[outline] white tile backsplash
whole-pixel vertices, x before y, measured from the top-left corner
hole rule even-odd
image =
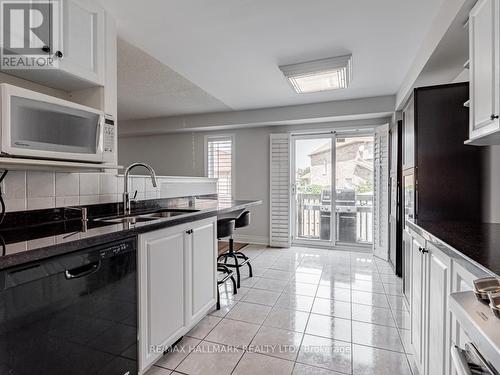
[[[25,242],[20,242],[6,245],[6,255],[12,254],[24,251],[28,250],[27,249],[27,241],[23,241]]]
[[[99,195],[99,203],[111,203],[118,202],[118,195],[116,194],[105,194],[103,195]]]
[[[55,237],[53,236],[49,236],[51,237],[47,237],[34,240],[27,241],[27,250],[30,250],[39,248],[52,245],[55,244]]]
[[[145,194],[145,199],[154,199],[158,198],[158,194],[156,190],[154,191],[147,191]]]
[[[56,207],[76,206],[80,205],[80,196],[63,196],[61,197],[56,197],[55,206]]]
[[[122,195],[124,191],[124,177],[122,176],[118,176],[117,179],[117,194]]]
[[[101,203],[99,201],[99,196],[97,195],[93,195],[83,196],[84,195],[80,196],[80,205],[89,205]]]
[[[26,195],[26,171],[9,171],[6,176],[5,180],[3,181],[3,185],[2,190],[5,196],[10,199],[18,199],[20,198],[25,199]]]
[[[123,185],[123,177],[107,173],[71,173],[30,171],[26,172],[18,171],[9,171],[2,185],[7,212],[81,205],[118,202],[122,201]],[[158,176],[158,188],[153,188],[150,176],[130,176],[130,182],[129,191],[132,197],[137,189],[137,195],[136,200],[153,199],[170,196],[159,189],[163,183],[175,184],[175,178]],[[184,181],[182,187],[182,194],[186,193],[186,188],[191,189],[191,184]],[[172,187],[168,189],[173,191]]]
[[[79,192],[80,188],[79,186],[80,182],[80,175],[77,173],[55,173],[55,186],[56,197],[79,196]]]
[[[27,210],[31,210],[49,208],[54,208],[55,206],[55,197],[39,197],[35,198],[27,198]]]
[[[83,173],[81,174],[80,175],[80,194],[81,196],[90,195],[98,195],[99,193],[99,174],[93,173]]]
[[[26,176],[27,194],[27,198],[51,197],[55,197],[55,173],[51,172],[28,171]]]
[[[27,208],[27,202],[26,198],[13,198],[5,197],[4,200],[7,212],[20,211],[25,211]]]
[[[140,194],[145,192],[145,177],[132,176],[134,177],[130,179],[133,181],[129,182],[131,185],[130,189],[129,191],[133,194],[135,190],[136,191]]]
[[[102,195],[117,194],[117,179],[115,175],[108,174],[104,174],[104,173],[99,175],[99,195]]]

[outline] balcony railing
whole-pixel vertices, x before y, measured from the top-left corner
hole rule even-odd
[[[322,220],[324,220],[323,227],[328,226],[331,219],[331,212],[321,212],[321,194],[311,194],[299,193],[297,196],[297,237],[301,238],[312,239],[330,240],[330,231],[321,233],[322,225]],[[355,211],[356,217],[355,241],[352,243],[365,244],[369,244],[373,242],[373,196],[370,194],[360,194],[356,201]],[[341,230],[342,220],[339,220],[339,212],[336,212],[336,223],[337,233]]]

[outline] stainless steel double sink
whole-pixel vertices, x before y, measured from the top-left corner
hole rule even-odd
[[[126,216],[118,216],[99,218],[93,220],[103,222],[120,224],[121,223],[135,224],[138,223],[151,221],[160,219],[165,218],[169,218],[186,214],[191,213],[198,212],[198,210],[180,209],[165,209],[157,211],[150,213],[138,214]]]

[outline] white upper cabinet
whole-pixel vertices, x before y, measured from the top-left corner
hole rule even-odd
[[[48,39],[51,45],[44,45],[38,49],[42,51],[53,60],[53,68],[10,69],[3,66],[2,71],[8,74],[16,76],[54,88],[66,91],[72,91],[105,85],[106,57],[105,51],[106,41],[106,22],[104,9],[89,1],[78,0],[63,0],[59,3],[62,7],[55,7],[47,27],[50,31],[52,36]],[[12,32],[24,33],[23,30],[13,30]]]
[[[500,0],[479,0],[471,11],[469,19],[469,32],[470,74],[470,127],[469,140],[465,143],[473,145],[489,145],[500,144],[500,124],[499,120],[500,108],[499,92],[500,88],[500,71],[499,67],[500,49],[500,30],[499,26],[500,16]]]
[[[62,70],[80,78],[99,85],[104,85],[105,53],[104,49],[105,41],[105,25],[104,10],[101,8],[88,2],[79,2],[73,0],[64,2],[63,11],[64,15],[63,20],[63,28],[61,50],[62,57],[59,63]],[[54,51],[55,57],[61,56],[58,51]]]

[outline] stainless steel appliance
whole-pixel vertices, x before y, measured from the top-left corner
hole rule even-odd
[[[404,210],[404,217],[405,221],[408,220],[413,220],[416,218],[415,199],[416,190],[415,189],[415,176],[412,170],[404,172],[403,181]]]
[[[116,151],[116,130],[114,120],[110,117],[105,117],[103,112],[98,110],[22,88],[7,84],[0,84],[0,116],[0,153],[4,156],[41,159],[67,160],[94,163],[111,163],[115,161]]]
[[[449,300],[449,307],[457,321],[468,337],[468,342],[461,346],[460,343],[453,343],[450,349],[453,367],[457,375],[473,375],[477,374],[498,375],[500,367],[500,319],[496,318],[488,305],[478,300],[472,291],[452,293]]]
[[[29,375],[33,374],[98,375],[128,375],[137,374],[137,304],[136,238],[129,238],[115,242],[89,248],[66,255],[20,266],[0,272],[0,374]]]
[[[356,197],[356,190],[344,189],[342,190],[337,190],[336,197],[337,232],[337,241],[343,243],[356,243],[357,239],[357,220]]]

